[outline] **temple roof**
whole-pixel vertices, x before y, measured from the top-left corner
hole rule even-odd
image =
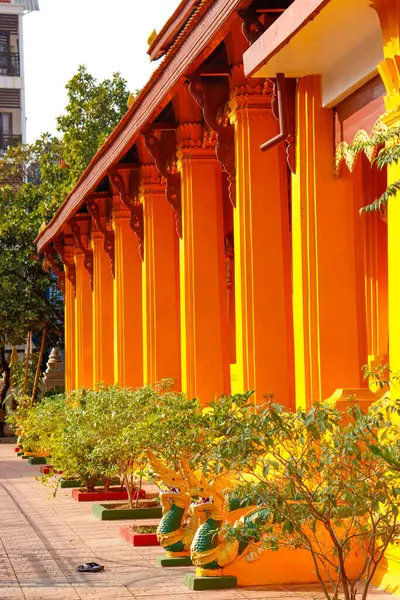
[[[172,98],[175,88],[209,56],[226,34],[228,30],[230,20],[241,7],[249,4],[251,0],[200,0],[197,6],[168,49],[163,59],[122,119],[93,158],[75,186],[45,229],[39,233],[36,240],[39,253],[50,243],[52,239],[61,233],[65,222],[75,213],[88,195],[93,192],[99,183],[124,155],[133,144],[143,128],[154,120]],[[185,0],[175,12],[183,9],[190,0]]]
[[[165,55],[188,20],[193,14],[201,2],[201,0],[182,0],[174,12],[164,25],[159,33],[155,37],[150,44],[148,49],[148,53],[152,61],[156,60]]]

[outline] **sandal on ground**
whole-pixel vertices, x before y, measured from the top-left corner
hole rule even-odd
[[[80,572],[99,572],[104,570],[104,566],[94,562],[89,562],[78,566],[77,569]]]

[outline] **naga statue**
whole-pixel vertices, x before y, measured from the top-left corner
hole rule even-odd
[[[198,518],[203,521],[197,529],[191,547],[191,558],[193,565],[197,567],[196,572],[197,576],[221,576],[226,574],[226,568],[240,561],[252,562],[258,558],[263,550],[261,544],[253,543],[251,539],[247,542],[240,542],[233,536],[227,536],[223,526],[229,524],[234,528],[246,525],[247,531],[251,530],[251,525],[260,520],[266,521],[269,516],[268,508],[252,505],[234,509],[232,494],[236,486],[235,479],[224,476],[217,476],[208,481],[203,475],[199,478],[194,474],[186,461],[181,461],[182,471],[187,484],[188,493],[193,497],[198,496],[200,500],[196,507]]]
[[[164,464],[149,450],[147,454],[151,465],[156,475],[156,479],[168,488],[168,492],[160,492],[160,499],[163,515],[157,530],[157,536],[160,544],[165,550],[168,558],[190,557],[190,548],[198,523],[196,516],[192,509],[192,500],[188,490],[188,486],[182,474]]]

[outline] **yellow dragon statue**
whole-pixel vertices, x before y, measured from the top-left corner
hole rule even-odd
[[[161,546],[165,549],[168,558],[190,557],[190,548],[198,523],[191,507],[191,497],[188,491],[188,486],[182,474],[167,466],[158,459],[153,452],[149,451],[147,454],[151,465],[156,475],[156,480],[160,481],[163,485],[168,487],[168,492],[160,492],[160,499],[163,515],[157,530],[157,536]]]
[[[261,550],[257,545],[250,543],[241,543],[233,538],[227,538],[222,526],[229,523],[235,527],[244,522],[248,525],[258,519],[268,519],[268,511],[265,507],[253,506],[231,510],[230,499],[230,494],[235,488],[237,484],[234,477],[216,476],[211,479],[206,479],[203,475],[199,477],[192,471],[187,461],[181,461],[181,470],[187,485],[188,493],[193,497],[197,497],[201,499],[194,509],[197,514],[197,519],[202,521],[195,533],[191,547],[191,558],[193,565],[197,567],[196,572],[197,576],[221,576],[225,574],[225,568],[240,560],[252,561],[257,559]]]

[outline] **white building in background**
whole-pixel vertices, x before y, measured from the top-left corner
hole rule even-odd
[[[25,89],[24,76],[23,28],[23,16],[28,13],[39,9],[39,0],[0,0],[0,155],[4,154],[7,147],[26,141]]]

